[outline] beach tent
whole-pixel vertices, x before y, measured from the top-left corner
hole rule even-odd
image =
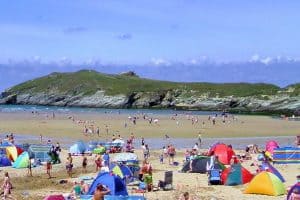
[[[14,146],[11,142],[7,141],[3,141],[1,145],[1,147],[5,147]]]
[[[97,148],[97,144],[99,144],[95,141],[90,141],[87,146],[88,151],[92,151],[91,152],[96,148]]]
[[[29,155],[28,152],[24,152],[20,155],[19,155],[15,162],[13,163],[12,167],[15,168],[27,168],[28,166],[29,159]]]
[[[121,179],[122,177],[122,179],[127,177],[128,178],[134,177],[133,176],[133,174],[129,167],[123,164],[118,164],[112,163],[110,166],[110,171],[111,171],[116,175],[118,175]]]
[[[94,148],[92,152],[95,154],[104,154],[106,150],[107,149],[103,146],[95,148]]]
[[[111,173],[104,172],[106,173],[99,173],[91,185],[89,190],[88,195],[93,195],[94,193],[94,192],[99,184],[102,184],[106,186],[110,189],[111,192],[109,193],[112,195],[118,195],[127,196],[128,194],[126,186],[123,180],[118,176]]]
[[[135,195],[125,196],[121,196],[109,195],[105,195],[104,198],[104,200],[146,200],[146,198],[142,196]],[[81,195],[80,198],[80,200],[93,200],[93,196],[91,195]]]
[[[261,172],[255,176],[246,188],[244,192],[244,193],[249,194],[260,194],[274,196],[284,195],[286,192],[284,185],[278,177],[272,173],[263,171],[265,172]]]
[[[218,157],[218,159],[221,163],[227,165],[225,164],[230,164],[230,161],[233,155],[234,157],[235,153],[231,147],[227,146],[228,145],[221,143],[219,143],[215,145],[209,150],[209,156],[210,156],[214,155]]]
[[[28,151],[30,158],[34,158],[36,160],[40,160],[42,162],[46,162],[51,159],[49,155],[49,153],[51,146],[49,145],[33,144],[35,145],[30,145]]]
[[[273,160],[274,164],[300,164],[300,148],[294,147],[281,147],[283,148],[278,148],[274,149],[273,154]]]
[[[253,175],[246,169],[240,164],[235,164],[230,167],[224,170],[221,175],[222,184],[231,186],[236,185],[240,185],[245,184],[251,181],[253,177]]]
[[[136,196],[138,195],[130,196],[117,196],[109,195],[105,195],[104,198],[104,200],[146,200],[146,198],[142,196]]]
[[[8,158],[6,155],[1,155],[0,158],[0,167],[11,166],[11,160],[9,159]]]
[[[17,157],[24,151],[20,148],[15,146],[8,146],[6,149],[7,156],[10,160],[14,162],[15,160],[16,162]]]
[[[79,141],[77,142],[70,147],[69,152],[73,155],[80,155],[84,154],[87,150],[85,143],[83,141]]]
[[[210,157],[204,156],[197,156],[192,162],[192,171],[190,172],[197,173],[206,173],[207,171],[207,166],[210,162],[211,161]],[[190,170],[190,162],[192,161],[188,161],[183,165],[183,169],[182,167],[181,172],[189,172]],[[226,167],[221,163],[217,161],[213,163],[215,164],[214,165],[213,168],[216,169],[224,170]]]
[[[123,141],[125,140],[117,139],[115,140],[111,143],[116,144],[119,146],[123,146],[125,142]]]
[[[294,185],[289,189],[287,197],[287,200],[290,200],[290,197],[293,192],[293,191],[298,190],[300,193],[300,183],[298,183]]]
[[[132,153],[118,153],[117,155],[116,153],[112,159],[113,162],[123,162],[134,161],[138,161],[138,158],[136,154]]]
[[[266,151],[271,153],[272,155],[274,150],[274,149],[279,148],[279,146],[277,142],[273,140],[269,141],[266,143]]]
[[[45,200],[65,200],[64,196],[62,195],[48,195],[48,196],[43,199]]]
[[[278,170],[268,162],[263,162],[261,166],[261,170],[263,171],[267,171],[272,173],[276,175],[282,182],[285,182],[285,180]]]

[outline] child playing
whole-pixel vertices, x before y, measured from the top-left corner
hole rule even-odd
[[[51,173],[52,166],[51,161],[47,161],[46,166],[46,172],[49,177],[48,176],[49,179],[52,178],[50,173]]]
[[[163,159],[164,157],[162,153],[159,157],[160,163],[161,164],[163,164]]]

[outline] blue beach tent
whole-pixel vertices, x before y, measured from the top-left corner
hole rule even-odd
[[[106,172],[104,173],[99,173],[91,185],[89,190],[88,195],[93,195],[98,185],[101,184],[107,186],[110,190],[111,191],[110,194],[112,195],[116,195],[127,196],[128,194],[126,186],[124,182],[119,176]]]
[[[69,152],[73,155],[80,155],[84,154],[87,150],[87,148],[84,142],[83,141],[79,141],[77,142],[70,147]]]
[[[5,155],[0,155],[0,167],[11,166],[12,164],[11,165],[11,160]]]

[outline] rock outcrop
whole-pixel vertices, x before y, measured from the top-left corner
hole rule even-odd
[[[254,97],[202,97],[193,96],[191,97],[185,97],[180,91],[173,91],[152,92],[140,92],[127,95],[113,95],[115,96],[106,95],[104,91],[97,91],[95,94],[88,96],[82,94],[70,95],[66,95],[54,93],[17,94],[4,94],[0,100],[0,104],[22,104],[43,105],[66,106],[94,107],[111,108],[171,108],[197,110],[208,110],[212,111],[221,110],[225,110],[233,112],[256,113],[296,113],[300,111],[300,96],[291,97],[287,95],[278,95],[270,96],[265,100]]]

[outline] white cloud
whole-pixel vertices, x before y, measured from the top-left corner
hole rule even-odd
[[[270,61],[271,63],[273,59],[270,57],[267,57],[263,58],[259,61],[262,63],[266,65],[270,64]]]
[[[250,62],[258,62],[260,60],[260,56],[258,54],[254,54],[250,59]]]
[[[171,62],[167,60],[160,58],[152,58],[151,61],[151,63],[157,66],[163,66],[161,65],[167,66],[171,65]]]

